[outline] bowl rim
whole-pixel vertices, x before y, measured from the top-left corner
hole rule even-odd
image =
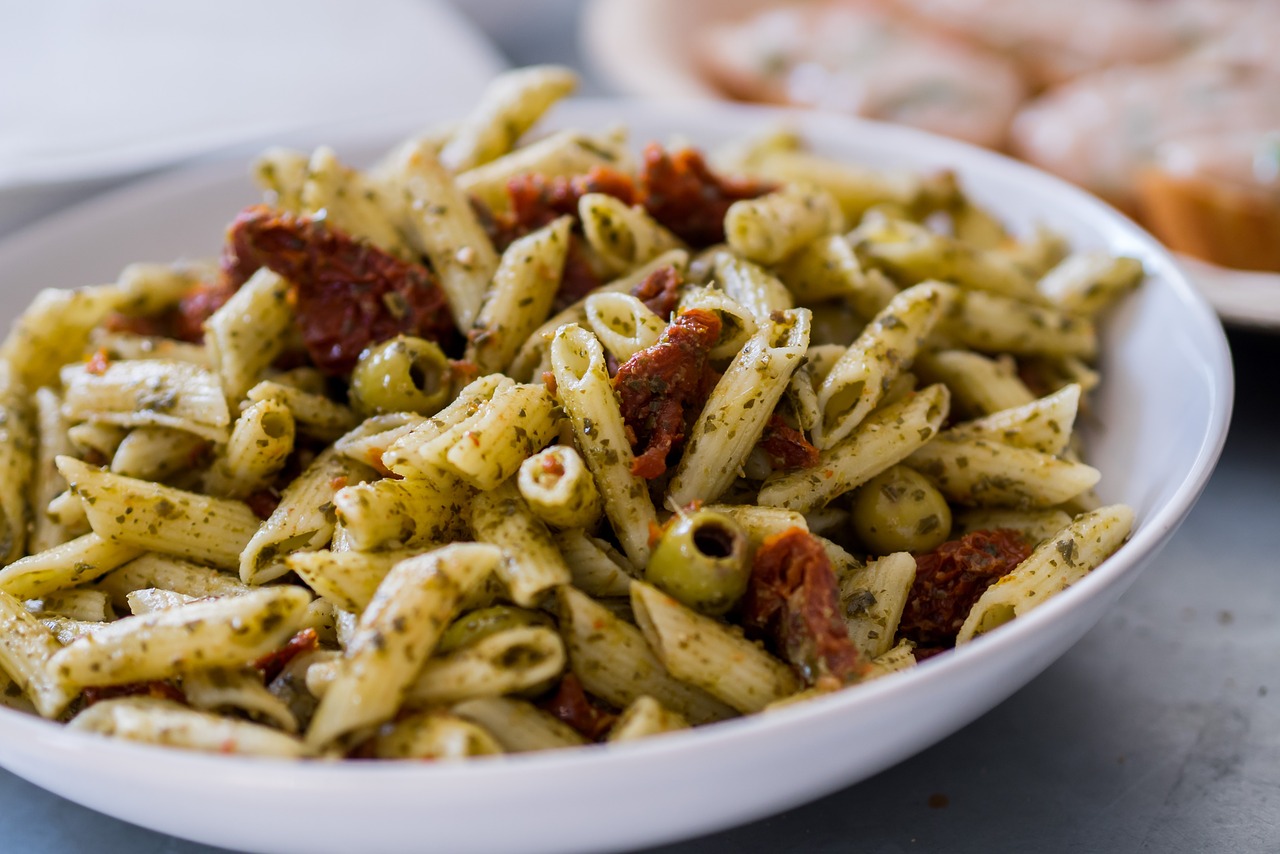
[[[942,155],[965,161],[959,172],[1001,170],[1020,180],[1035,198],[1057,198],[1089,212],[1090,222],[1107,223],[1141,251],[1149,277],[1160,279],[1179,301],[1190,331],[1203,346],[1213,403],[1187,476],[1164,504],[1139,523],[1129,541],[1100,567],[1027,614],[972,642],[891,677],[793,705],[766,715],[750,715],[658,738],[618,744],[592,744],[579,749],[486,757],[454,763],[279,761],[268,758],[220,755],[113,739],[67,729],[64,725],[0,706],[0,741],[25,737],[54,749],[118,759],[141,756],[179,773],[244,773],[252,785],[324,790],[338,781],[398,787],[409,779],[426,781],[536,775],[594,769],[605,764],[624,766],[743,745],[772,731],[814,724],[889,700],[880,699],[924,690],[940,673],[976,670],[1050,624],[1064,619],[1079,603],[1129,581],[1184,519],[1203,490],[1225,444],[1233,403],[1234,377],[1226,335],[1215,313],[1168,251],[1136,223],[1078,187],[1002,154],[911,128],[842,115],[756,105],[617,97],[569,99],[549,113],[553,129],[587,117],[602,125],[612,117],[677,126],[688,120],[707,131],[712,121],[724,117],[731,122],[794,123],[802,132],[872,134],[875,148],[930,146]],[[80,220],[96,220],[122,205],[154,205],[155,197],[228,179],[229,162],[260,150],[259,144],[240,144],[132,182],[32,222],[0,239],[0,265],[25,242]],[[332,129],[326,144],[352,147],[386,145],[414,127],[398,119],[349,132]],[[283,142],[307,138],[315,145],[314,130],[286,132]]]

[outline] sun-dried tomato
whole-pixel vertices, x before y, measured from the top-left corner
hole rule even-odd
[[[657,478],[666,470],[666,460],[671,450],[683,440],[686,421],[700,411],[714,383],[713,374],[708,370],[707,355],[719,337],[722,323],[714,313],[694,309],[680,313],[666,329],[657,343],[636,353],[618,369],[613,381],[620,398],[621,410],[636,456],[631,472],[645,479]]]
[[[265,488],[256,491],[247,496],[245,502],[256,516],[264,521],[270,517],[279,505],[281,498],[280,494],[273,489]]]
[[[500,221],[505,220],[506,227],[516,232],[511,240],[542,227],[564,215],[577,216],[579,199],[589,193],[600,193],[616,197],[628,205],[636,203],[636,189],[631,177],[607,167],[595,167],[584,175],[548,177],[538,174],[526,174],[513,177],[507,185],[510,210]]]
[[[203,282],[195,284],[185,293],[177,304],[157,313],[145,315],[132,315],[112,312],[104,321],[104,327],[110,332],[124,332],[139,335],[165,337],[195,343],[202,342],[204,333],[204,322],[232,296],[243,281],[237,281],[238,274],[229,276],[224,273],[220,278],[212,282]]]
[[[296,656],[316,649],[318,644],[318,636],[314,628],[305,628],[294,635],[279,649],[266,654],[255,661],[253,666],[262,673],[263,682],[268,684],[275,679]]]
[[[642,302],[652,311],[664,320],[668,319],[677,306],[682,278],[678,270],[671,266],[657,268],[632,288],[631,294]]]
[[[83,689],[82,696],[86,707],[105,700],[127,697],[143,697],[168,700],[186,705],[186,695],[177,687],[168,681],[149,681],[115,685],[88,687]]]
[[[594,741],[604,735],[617,719],[616,715],[601,708],[588,698],[578,678],[572,673],[568,673],[562,678],[556,691],[553,695],[538,704],[541,708],[568,725],[589,740]]]
[[[945,542],[932,552],[916,556],[916,575],[899,626],[899,635],[922,647],[952,647],[955,637],[975,602],[990,585],[1010,572],[1031,554],[1032,547],[1019,532],[1008,529],[974,531],[956,540]]]
[[[759,446],[769,457],[774,469],[810,468],[818,464],[820,451],[807,440],[802,432],[788,425],[782,417],[775,413],[766,424]]]
[[[755,554],[747,590],[742,603],[743,622],[750,633],[773,642],[782,656],[810,686],[832,677],[840,684],[848,684],[864,676],[870,666],[849,637],[847,627],[841,618],[838,585],[831,563],[820,543],[804,529],[793,527],[765,539]]]
[[[242,283],[234,283],[224,278],[212,283],[201,283],[196,285],[179,301],[168,336],[185,341],[197,343],[203,340],[205,321],[227,302],[231,298]]]
[[[348,374],[365,348],[403,333],[429,339],[450,351],[458,339],[444,294],[432,273],[421,265],[402,261],[371,245],[356,240],[320,220],[272,211],[262,205],[245,209],[228,230],[229,253],[224,263],[231,281],[247,270],[265,266],[292,282],[296,295],[295,314],[306,348],[317,367],[332,375]]]
[[[654,219],[697,249],[724,241],[724,217],[730,205],[739,200],[755,198],[773,190],[775,186],[751,179],[728,178],[717,175],[709,168],[697,150],[687,147],[668,152],[655,142],[645,147],[640,184],[644,207]]]

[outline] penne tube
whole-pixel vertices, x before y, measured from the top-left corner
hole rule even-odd
[[[81,456],[88,459],[99,458],[104,461],[110,460],[129,431],[125,427],[96,421],[71,425],[66,433],[74,451],[70,456]]]
[[[63,414],[70,421],[89,420],[126,427],[153,426],[186,430],[214,442],[226,442],[230,416],[218,378],[211,372],[186,362],[167,362],[159,360],[112,362],[99,372],[86,366],[72,365],[62,369],[61,374],[64,389]]]
[[[849,236],[860,255],[885,269],[904,285],[913,285],[926,280],[940,280],[950,282],[970,291],[977,290],[999,295],[1013,301],[1042,306],[1047,301],[1036,289],[1034,282],[1016,265],[1000,255],[982,250],[962,241],[932,231],[924,226],[902,219],[883,217],[869,217]]]
[[[330,552],[322,550],[315,552],[295,552],[284,558],[284,564],[299,575],[314,592],[343,610],[353,613],[363,612],[378,590],[378,586],[397,563],[421,553],[405,549],[389,552]]]
[[[481,727],[493,736],[504,752],[519,753],[574,747],[585,744],[586,740],[571,727],[526,701],[512,698],[488,697],[469,700],[454,706],[451,712]]]
[[[816,391],[822,417],[813,427],[813,443],[820,449],[831,447],[847,436],[878,404],[892,381],[901,373],[909,370],[917,350],[942,316],[946,307],[955,297],[954,289],[940,283],[928,282],[912,287],[898,294],[875,318],[829,371]]]
[[[578,212],[585,239],[598,258],[615,274],[624,273],[651,260],[672,249],[683,248],[680,239],[658,223],[640,205],[630,206],[616,197],[601,193],[586,193],[579,199]]]
[[[504,370],[512,360],[520,346],[546,317],[551,308],[562,279],[571,236],[572,218],[566,216],[512,242],[497,262],[482,303],[466,330],[468,341],[466,358],[474,363],[481,375]]]
[[[321,453],[283,492],[278,506],[244,546],[238,561],[241,580],[248,584],[262,584],[288,572],[283,556],[293,551],[319,549],[328,545],[332,537],[336,520],[334,502],[336,493],[349,484],[366,480],[374,475],[372,469],[338,454],[330,448]]]
[[[594,597],[624,597],[629,595],[630,580],[637,572],[621,554],[604,541],[589,536],[582,529],[568,529],[554,533],[554,539],[569,570],[573,586]]]
[[[298,758],[304,754],[302,743],[296,738],[266,726],[228,718],[187,708],[173,701],[144,697],[124,697],[102,701],[84,710],[69,722],[69,728],[134,741],[213,753]]]
[[[242,399],[281,352],[294,322],[294,314],[288,300],[290,283],[264,266],[256,272],[219,308],[205,322],[205,345],[209,353],[209,361],[220,380],[225,397],[233,403]]]
[[[1093,322],[1086,318],[992,294],[970,291],[959,295],[939,325],[939,331],[965,346],[979,351],[1005,353],[1017,356],[1037,356],[1094,358],[1097,351],[1097,334]]]
[[[665,320],[659,317],[638,299],[630,294],[612,292],[608,293],[594,293],[585,299],[585,321],[605,348],[621,365],[637,352],[655,344],[661,336],[667,325]]]
[[[80,497],[94,533],[108,542],[203,561],[224,569],[239,566],[241,553],[261,526],[258,519],[244,503],[219,499],[101,471],[70,457],[58,457],[58,470],[69,483],[72,491]]]
[[[1008,506],[1024,508],[1046,508],[1066,501],[1096,485],[1101,475],[1097,469],[1037,451],[980,439],[954,441],[939,439],[913,452],[906,462],[931,480],[950,502],[971,506]]]
[[[916,667],[917,662],[914,652],[914,644],[907,640],[903,640],[870,662],[870,668],[863,681],[865,681]]]
[[[1047,396],[1021,406],[993,413],[978,419],[956,425],[943,432],[939,438],[957,441],[983,439],[1053,455],[1059,454],[1066,448],[1071,437],[1081,394],[1080,385],[1071,384]]]
[[[602,512],[601,499],[595,483],[582,458],[571,445],[554,445],[524,460],[521,466],[516,480],[519,493],[534,514],[549,526],[561,529],[581,528],[588,529],[594,528]]]
[[[807,244],[824,236],[844,232],[845,220],[839,203],[833,195],[818,186],[790,181],[779,189],[756,198],[736,201],[727,210],[724,222],[726,239],[731,248],[749,261],[764,264],[777,264]]]
[[[535,330],[520,346],[507,371],[508,375],[520,381],[536,381],[540,378],[542,371],[550,369],[547,352],[556,332],[560,327],[573,323],[587,323],[586,302],[590,295],[610,293],[632,293],[637,285],[658,269],[670,267],[682,273],[688,265],[688,252],[681,249],[674,249],[660,255],[644,265],[597,288],[588,295],[552,317]]]
[[[373,754],[378,759],[457,760],[504,753],[502,747],[486,729],[455,715],[438,710],[432,710],[400,716],[395,722],[380,729],[373,741]]]
[[[1011,572],[986,589],[974,605],[957,635],[957,645],[969,642],[975,637],[1011,620],[1042,604],[1048,597],[1077,582],[1120,547],[1130,533],[1134,517],[1133,511],[1125,505],[1111,505],[1080,515],[1055,535],[1039,544],[1031,555]]]
[[[832,561],[839,568],[845,568],[839,575],[841,609],[850,637],[865,657],[875,659],[888,653],[892,647],[902,613],[910,595],[916,572],[916,560],[907,552],[897,552],[869,562],[863,567],[846,554],[840,556],[847,559]],[[825,546],[838,547],[824,542]]]
[[[268,400],[275,401],[287,407],[296,424],[297,432],[326,442],[331,442],[341,437],[357,425],[357,419],[348,407],[339,404],[320,394],[305,391],[279,382],[265,380],[252,387],[246,397],[251,404]]]
[[[466,333],[476,320],[486,288],[499,266],[498,255],[469,201],[445,166],[436,157],[429,142],[417,142],[399,151],[388,180],[384,182],[384,193],[401,206],[401,218],[414,249],[428,258],[444,292],[459,331]]]
[[[897,295],[898,288],[876,269],[864,269],[852,247],[843,235],[831,235],[813,241],[796,252],[776,267],[776,273],[800,304],[809,305],[822,300],[839,299],[846,303],[862,317],[874,317]]]
[[[564,645],[554,629],[536,626],[523,626],[500,631],[443,656],[428,660],[406,692],[405,703],[409,708],[455,703],[478,697],[492,697],[526,692],[537,693],[544,689],[564,671],[566,659]]]
[[[339,663],[337,676],[320,702],[306,734],[306,743],[314,750],[329,744],[342,736],[389,720],[400,705],[404,696],[466,594],[478,586],[495,570],[502,556],[497,548],[479,544],[455,544],[399,563],[389,572],[363,613]]]
[[[64,684],[77,688],[173,678],[194,670],[247,665],[283,644],[294,633],[311,598],[305,591],[292,585],[259,589],[236,597],[187,603],[138,616],[125,617],[63,648],[49,662],[50,671]]]
[[[393,472],[410,477],[438,477],[438,471],[450,472],[477,489],[491,489],[514,475],[526,458],[549,443],[558,431],[554,400],[543,385],[508,383],[500,385],[487,400],[477,398],[472,412],[436,436],[426,429],[416,431],[398,441],[384,456],[384,462]],[[437,415],[436,424],[447,421]]]
[[[251,174],[255,182],[265,192],[267,203],[275,209],[294,214],[302,213],[302,190],[307,178],[309,155],[300,151],[272,146],[260,154],[251,165]]]
[[[406,478],[423,478],[438,477],[440,452],[436,449],[427,448],[452,430],[451,438],[440,444],[446,447],[465,431],[464,425],[469,424],[498,392],[511,388],[515,384],[509,377],[493,374],[475,380],[462,389],[452,402],[433,416],[418,423],[405,432],[396,434],[382,455],[381,466],[389,471]]]
[[[386,413],[369,417],[334,443],[334,448],[337,452],[354,460],[365,463],[385,472],[381,457],[394,442],[425,423],[429,418],[413,413]]]
[[[46,387],[37,390],[33,397],[35,408],[35,454],[33,471],[31,477],[31,529],[25,549],[28,553],[39,553],[72,538],[71,527],[63,522],[61,518],[48,512],[49,504],[66,490],[66,483],[56,469],[56,456],[72,454],[73,450],[67,434],[68,425],[61,413],[61,399],[57,393]],[[75,508],[80,509],[78,499]],[[0,499],[1,509],[4,499]]]
[[[101,623],[113,619],[114,615],[109,598],[106,593],[99,590],[79,589],[69,589],[26,600],[24,604],[28,611],[43,617],[54,616],[80,621]]]
[[[192,287],[216,272],[207,265],[180,262],[175,264],[145,263],[132,263],[123,268],[116,281],[120,301],[116,309],[127,315],[142,315],[157,314],[175,306],[191,291]]]
[[[1048,271],[1038,283],[1038,289],[1063,311],[1091,317],[1099,314],[1119,299],[1136,288],[1142,282],[1144,271],[1140,260],[1129,257],[1117,257],[1098,252],[1072,254]]]
[[[652,697],[641,696],[631,703],[620,715],[607,735],[607,741],[612,742],[632,741],[660,734],[687,729],[690,725],[682,716],[666,708]]]
[[[60,681],[50,667],[50,662],[59,649],[59,644],[50,630],[24,608],[21,601],[8,593],[0,592],[0,668],[30,699],[41,716],[47,718],[57,717],[78,693]]]
[[[85,351],[91,330],[98,326],[107,315],[121,304],[124,296],[115,284],[80,288],[75,290],[47,289],[40,291],[13,324],[9,333],[0,346],[0,361],[8,365],[15,384],[31,389],[56,385],[61,367],[79,359]]]
[[[568,68],[554,65],[538,65],[518,69],[499,75],[486,88],[479,102],[453,134],[441,152],[441,160],[452,171],[459,172],[482,165],[510,152],[524,133],[556,102],[573,92],[578,86],[577,74]]]
[[[591,333],[574,324],[561,328],[556,334],[551,351],[558,394],[572,427],[577,445],[594,477],[602,498],[605,512],[628,558],[637,566],[646,566],[650,549],[648,541],[650,528],[657,520],[645,481],[631,472],[634,458],[618,403],[605,366],[603,348]]]
[[[490,490],[477,493],[472,502],[470,522],[475,539],[503,549],[503,559],[495,570],[515,604],[527,607],[536,606],[548,591],[571,580],[570,572],[546,526],[529,508],[513,482],[508,481]]]
[[[307,174],[300,193],[301,212],[311,216],[322,216],[327,223],[356,239],[366,241],[400,258],[411,258],[412,253],[388,212],[391,206],[378,187],[360,172],[341,163],[332,148],[322,145],[313,151],[307,166]]]
[[[580,591],[567,586],[556,590],[561,632],[568,652],[570,666],[585,690],[617,707],[624,708],[642,696],[650,696],[696,725],[726,719],[736,714],[732,708],[701,689],[674,678],[651,649],[640,629],[624,621]]]
[[[208,440],[191,432],[165,427],[139,427],[130,431],[121,442],[111,460],[110,469],[113,473],[140,479],[157,481],[166,480],[182,472],[190,470],[204,455],[209,447]]]
[[[294,449],[296,426],[292,413],[284,403],[272,398],[249,405],[235,421],[229,440],[221,456],[216,459],[205,474],[205,491],[221,497],[242,499],[267,486],[284,466]]]
[[[21,559],[0,570],[0,590],[20,598],[37,598],[89,582],[136,558],[143,551],[139,548],[106,540],[94,533],[89,533],[45,551]]]
[[[714,504],[705,506],[707,510],[729,516],[747,532],[752,548],[757,548],[767,538],[792,528],[798,528],[808,531],[808,524],[805,516],[797,512],[777,507],[767,506]]]
[[[539,174],[547,178],[584,174],[599,166],[626,170],[630,160],[622,141],[567,130],[557,132],[477,167],[460,172],[456,181],[463,192],[478,199],[496,212],[508,207],[507,185],[510,179],[520,175]]]
[[[953,538],[979,530],[1011,529],[1020,533],[1032,543],[1040,543],[1066,527],[1072,520],[1071,515],[1063,510],[1055,508],[1043,510],[1022,510],[1002,508],[969,510],[955,515],[953,522]]]
[[[192,672],[184,676],[182,683],[183,693],[189,705],[198,710],[213,712],[229,710],[244,713],[256,719],[264,720],[279,729],[291,734],[298,732],[298,721],[286,704],[274,695],[262,684],[262,673],[254,667],[235,669],[211,669]]]
[[[920,353],[913,367],[925,382],[945,384],[950,390],[956,411],[979,416],[1019,407],[1032,402],[1035,397],[1018,375],[1016,364],[1009,358],[995,359],[961,349]]]
[[[860,485],[891,466],[901,462],[935,436],[948,412],[949,394],[944,386],[934,385],[873,413],[842,441],[822,451],[816,467],[773,474],[763,484],[758,499],[759,504],[808,513],[824,506],[834,498]]]
[[[760,324],[766,322],[775,312],[788,310],[794,307],[794,298],[783,283],[762,268],[729,252],[722,252],[715,255],[713,268],[716,281],[726,294],[750,312]]]
[[[129,612],[135,616],[140,616],[170,609],[196,602],[196,598],[172,591],[154,588],[146,588],[129,592],[125,597]]]
[[[711,501],[718,499],[730,486],[752,450],[758,443],[793,373],[801,363],[808,344],[810,328],[810,312],[802,308],[782,312],[773,319],[763,319],[759,330],[735,357],[711,392],[691,430],[683,454],[669,486],[667,503],[673,507],[684,507],[696,499]]]
[[[0,361],[0,565],[10,563],[27,552],[28,524],[31,517],[30,494],[33,478],[37,469],[37,436],[31,410],[20,388],[12,384],[12,372]]]
[[[209,354],[206,346],[176,340],[160,336],[139,335],[126,332],[111,332],[99,327],[90,334],[89,348],[96,354],[101,353],[109,363],[119,361],[157,360],[173,362],[185,362],[207,370],[211,367]]]
[[[807,183],[821,187],[836,199],[848,222],[857,222],[869,208],[887,203],[903,207],[912,206],[923,193],[920,177],[911,173],[874,169],[825,157],[793,147],[771,149],[751,158],[749,170],[753,175],[778,181]]]
[[[419,548],[442,544],[466,537],[466,521],[472,490],[451,475],[441,472],[437,478],[385,479],[346,486],[336,492],[332,500],[338,522],[343,525],[351,549],[364,552],[390,549]]]
[[[669,672],[681,681],[700,688],[740,712],[752,713],[801,689],[801,684],[790,668],[726,624],[695,612],[648,584],[636,582],[631,585],[632,608],[645,639]]]
[[[242,583],[236,576],[180,559],[156,553],[147,553],[109,571],[95,582],[95,589],[105,592],[115,607],[126,607],[128,593],[139,589],[156,588],[197,599],[227,597],[249,592],[252,588]]]

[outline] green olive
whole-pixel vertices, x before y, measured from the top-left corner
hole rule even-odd
[[[436,653],[444,654],[475,643],[494,634],[509,629],[528,626],[553,626],[551,618],[545,613],[507,605],[499,605],[473,611],[459,617],[444,630],[435,649]]]
[[[952,525],[951,510],[942,494],[920,473],[904,465],[897,465],[879,474],[857,490],[851,508],[851,518],[855,534],[872,553],[882,555],[900,551],[917,553],[931,551],[947,539]]]
[[[708,510],[698,510],[689,514],[682,514],[672,521],[651,555],[645,574],[647,580],[684,604],[702,613],[715,616],[727,613],[745,592],[750,574],[749,543],[745,530],[730,516]]]
[[[439,346],[431,341],[402,335],[370,347],[361,356],[352,373],[350,384],[350,397],[353,407],[363,416],[391,412],[414,412],[425,415],[435,414],[448,400],[450,389],[450,364]]]

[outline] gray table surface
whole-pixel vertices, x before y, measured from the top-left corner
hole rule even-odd
[[[1017,694],[978,721],[890,771],[798,809],[742,827],[659,849],[664,854],[767,851],[862,852],[1045,852],[1280,852],[1280,565],[1276,545],[1280,508],[1279,402],[1280,336],[1232,331],[1231,340],[1237,373],[1237,405],[1224,455],[1200,502],[1160,558],[1080,643]],[[81,808],[0,770],[0,852],[84,851],[195,854],[220,850],[153,833]],[[573,0],[553,0],[534,23],[473,11],[515,63],[578,60],[572,27]]]

